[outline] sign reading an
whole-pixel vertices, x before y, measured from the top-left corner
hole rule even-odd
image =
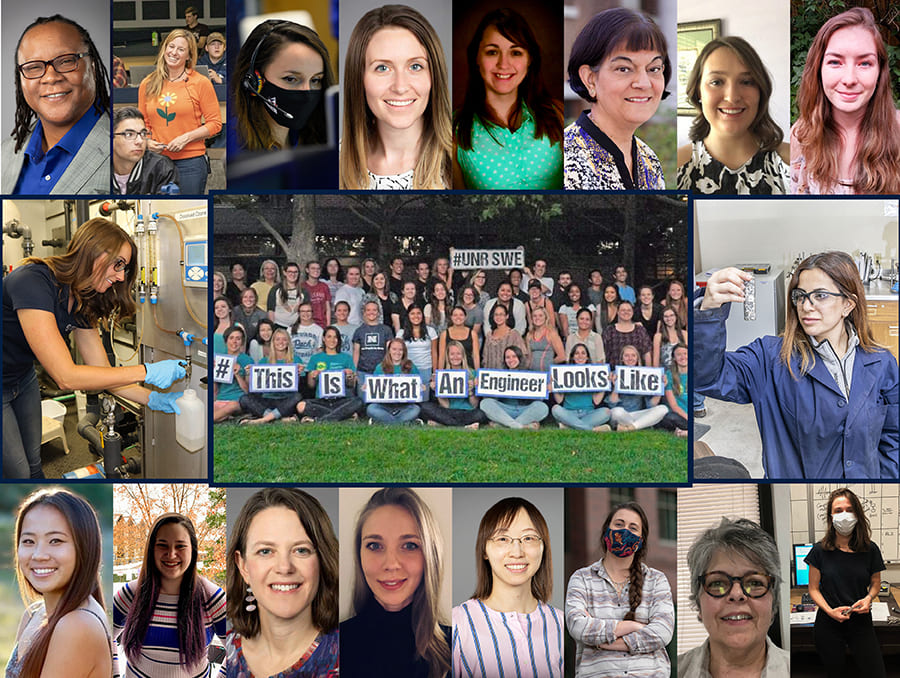
[[[469,382],[468,374],[466,370],[447,370],[435,370],[435,396],[439,398],[445,398],[449,399],[458,398],[469,398],[468,382]]]

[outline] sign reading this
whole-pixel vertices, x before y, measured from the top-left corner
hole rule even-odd
[[[616,389],[620,394],[658,396],[664,395],[665,390],[664,377],[664,367],[650,367],[618,365],[616,369]]]
[[[523,268],[525,264],[524,249],[520,248],[514,249],[462,249],[450,248],[450,255],[451,267],[457,270],[486,269],[507,269],[515,267]]]
[[[291,364],[259,364],[250,366],[250,375],[248,385],[249,393],[282,392],[294,392],[298,390],[298,366],[292,362]]]
[[[327,370],[319,373],[318,377],[317,392],[317,398],[334,398],[345,397],[346,393],[345,372],[342,370]]]
[[[551,382],[553,392],[561,393],[570,392],[598,392],[611,390],[610,369],[608,364],[561,365],[552,365],[550,372]]]
[[[435,370],[435,396],[439,398],[445,398],[449,399],[458,398],[469,398],[469,390],[468,386],[469,380],[467,370],[447,370]]]
[[[480,397],[496,397],[530,399],[546,399],[548,392],[548,372],[539,372],[508,370],[479,369],[476,390],[476,395]]]
[[[236,356],[227,354],[215,354],[214,367],[214,382],[218,383],[229,384],[233,383],[234,375],[234,367]]]
[[[396,374],[392,375],[368,375],[365,382],[365,403],[413,403],[422,401],[422,381],[419,375]]]

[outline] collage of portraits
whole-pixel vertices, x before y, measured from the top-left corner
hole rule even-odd
[[[1,6],[0,184],[3,412],[0,487],[0,662],[7,678],[680,678],[900,678],[900,17],[894,0],[423,0],[405,5],[363,0],[38,0]]]

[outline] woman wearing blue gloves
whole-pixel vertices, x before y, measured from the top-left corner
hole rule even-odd
[[[77,229],[64,255],[42,258],[28,257],[3,280],[3,478],[43,478],[40,455],[42,421],[39,386],[33,363],[38,360],[61,389],[107,390],[159,411],[169,412],[178,411],[174,401],[182,394],[151,391],[135,383],[142,382],[164,389],[185,376],[185,369],[177,360],[170,360],[144,365],[110,367],[98,330],[99,325],[106,327],[134,314],[132,291],[136,268],[133,262],[136,247],[129,235],[113,222],[102,218],[93,218]],[[73,361],[68,342],[71,333],[84,364],[77,364]]]
[[[769,478],[866,478],[897,479],[900,468],[900,435],[898,429],[898,362],[888,351],[875,343],[867,318],[865,293],[854,260],[844,252],[823,252],[804,259],[790,280],[784,333],[782,337],[764,336],[733,352],[726,352],[725,322],[731,302],[744,302],[744,285],[752,274],[733,268],[720,269],[709,278],[705,293],[694,313],[694,388],[700,394],[739,403],[753,402],[762,442],[764,468]]]

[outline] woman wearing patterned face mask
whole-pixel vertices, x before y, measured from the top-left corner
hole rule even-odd
[[[574,573],[568,583],[565,608],[566,625],[576,644],[576,678],[584,676],[619,676],[629,674],[658,678],[669,678],[671,665],[665,648],[672,638],[674,626],[674,610],[670,586],[663,573],[644,564],[650,527],[643,509],[637,502],[628,502],[614,507],[603,524],[600,548],[603,555],[599,561]]]
[[[871,528],[858,497],[846,487],[832,491],[827,503],[826,521],[827,529],[824,538],[814,546],[805,559],[809,566],[809,594],[818,606],[814,630],[815,645],[829,678],[846,675],[845,663],[848,652],[852,656],[860,675],[873,678],[885,677],[885,668],[879,644],[875,634],[871,612],[871,603],[876,600],[881,584],[881,572],[885,567],[879,547],[871,540]]]

